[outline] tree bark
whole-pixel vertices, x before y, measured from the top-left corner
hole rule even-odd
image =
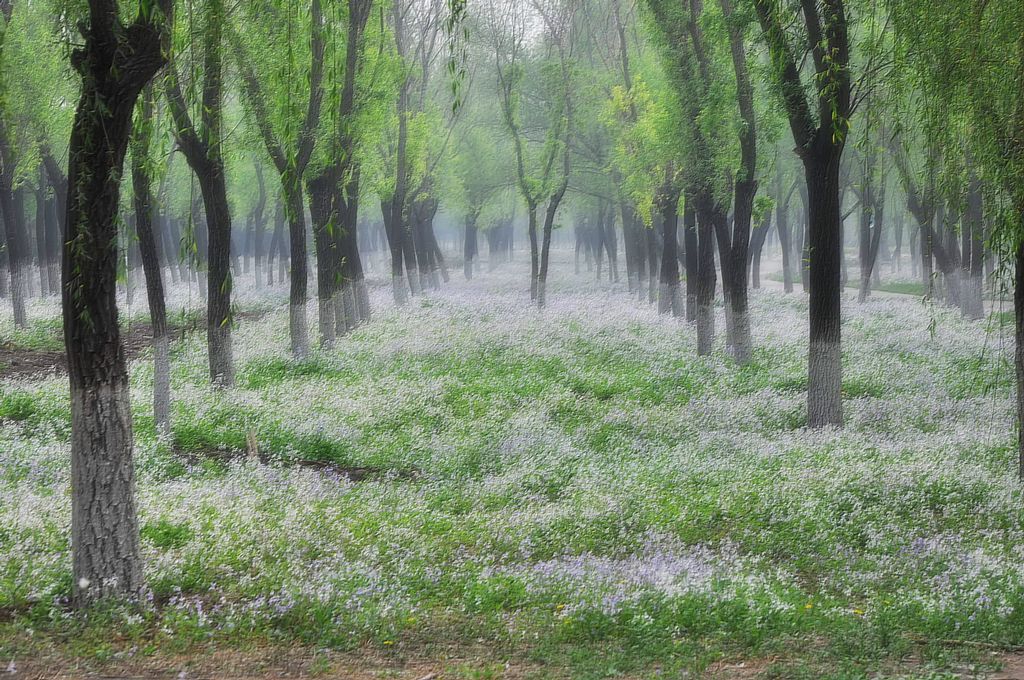
[[[810,256],[809,279],[810,329],[808,398],[808,424],[812,429],[830,425],[841,426],[843,422],[841,391],[841,261],[842,256],[840,223],[841,217],[839,198],[839,153],[819,153],[809,157],[806,162],[810,228],[808,236]]]
[[[153,227],[155,207],[149,163],[149,149],[152,132],[154,104],[151,85],[147,85],[142,95],[142,104],[135,123],[131,139],[132,163],[131,168],[134,198],[135,223],[146,283],[147,297],[153,335],[154,371],[153,411],[157,432],[165,435],[170,433],[170,382],[169,343],[163,281],[158,248]]]
[[[175,73],[171,70],[167,97],[179,144],[200,185],[208,233],[207,272],[207,335],[210,378],[214,386],[227,387],[234,383],[231,330],[231,218],[227,195],[225,165],[222,152],[223,94],[223,65],[222,42],[225,14],[224,0],[211,0],[203,36],[203,76],[201,111],[201,129],[197,131],[191,120]]]
[[[714,257],[714,229],[713,220],[714,200],[703,192],[696,196],[695,203],[697,226],[696,294],[697,350],[698,357],[710,355],[713,349],[715,332],[714,303],[716,280]]]
[[[471,280],[473,276],[473,269],[474,261],[477,257],[479,252],[478,247],[478,238],[477,217],[475,213],[466,214],[465,221],[464,254],[464,276],[466,280]]]
[[[5,233],[8,269],[10,277],[10,292],[15,326],[19,328],[27,328],[26,300],[27,294],[27,282],[25,270],[28,258],[28,247],[24,233],[24,212],[20,197],[20,192],[13,187],[15,160],[4,121],[0,116],[0,214],[3,218]]]
[[[678,229],[678,213],[679,191],[670,187],[663,190],[659,200],[662,219],[662,227],[663,241],[660,271],[659,313],[665,314],[670,313],[677,318],[684,315],[684,307],[680,298],[680,280],[677,235]]]
[[[79,607],[107,597],[139,597],[144,583],[134,496],[135,483],[132,456],[132,432],[128,378],[118,323],[116,296],[117,250],[116,240],[120,182],[136,97],[163,64],[168,44],[172,3],[168,0],[140,13],[130,28],[120,24],[116,3],[99,1],[90,3],[90,23],[82,28],[84,45],[73,52],[71,61],[82,77],[82,88],[69,142],[69,183],[62,264],[62,306],[72,408],[72,600]]]

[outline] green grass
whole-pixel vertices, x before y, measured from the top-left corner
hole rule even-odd
[[[768,678],[882,677],[910,654],[923,660],[904,677],[938,677],[959,663],[992,664],[978,643],[1002,650],[1024,643],[1024,584],[1018,549],[1024,542],[1024,504],[1013,476],[1012,378],[999,342],[952,314],[933,314],[916,304],[870,317],[853,310],[845,325],[843,395],[848,427],[841,432],[807,432],[803,303],[767,296],[754,311],[756,346],[752,363],[737,368],[718,345],[712,357],[696,358],[691,330],[614,298],[602,315],[585,309],[548,319],[496,295],[471,302],[439,296],[403,312],[380,312],[373,323],[300,363],[288,358],[284,311],[238,326],[237,387],[224,391],[208,387],[201,329],[174,345],[174,423],[170,438],[157,439],[148,410],[152,373],[145,356],[132,366],[141,543],[157,608],[95,610],[86,617],[68,617],[61,602],[70,592],[68,475],[69,405],[63,376],[0,384],[0,659],[48,650],[91,663],[115,663],[129,650],[158,656],[265,645],[431,657],[471,641],[487,649],[480,659],[452,670],[453,677],[499,677],[506,660],[544,677],[664,677],[704,673],[721,661],[747,661]],[[365,481],[351,482],[332,469],[371,469]],[[253,439],[270,465],[251,462],[245,453]],[[295,463],[331,462],[326,473]]]

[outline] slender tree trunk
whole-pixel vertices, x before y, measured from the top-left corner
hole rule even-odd
[[[540,267],[539,258],[539,250],[537,228],[537,206],[531,202],[528,206],[528,216],[529,220],[528,229],[528,234],[530,246],[531,270],[530,292],[532,301],[538,302],[539,284],[539,271]]]
[[[984,317],[983,294],[984,227],[983,216],[983,203],[980,180],[972,174],[968,185],[967,209],[962,221],[963,237],[962,267],[963,268],[962,313],[964,317],[974,321]]]
[[[147,297],[153,336],[154,372],[153,411],[157,431],[165,435],[170,433],[170,373],[169,342],[163,284],[159,253],[153,227],[154,216],[156,212],[149,166],[149,149],[153,123],[153,111],[152,86],[147,86],[142,95],[142,106],[132,134],[132,179],[134,199],[135,223],[146,282]]]
[[[41,164],[38,174],[38,185],[35,192],[35,227],[36,247],[40,288],[40,296],[45,297],[50,294],[47,269],[46,230],[45,203],[46,189],[45,173]]]
[[[652,228],[644,227],[644,240],[646,245],[647,265],[648,277],[647,281],[648,285],[647,300],[649,304],[654,304],[657,300],[657,296],[659,276],[659,264],[657,232]]]
[[[464,254],[464,275],[467,280],[471,280],[473,273],[473,265],[478,253],[477,239],[478,233],[476,222],[477,218],[475,213],[466,214],[465,223]]]
[[[776,206],[776,222],[782,256],[783,275],[784,293],[793,293],[793,276],[792,257],[793,253],[791,229],[789,221],[789,213],[788,202],[784,203],[780,200]]]
[[[871,291],[872,274],[877,275],[877,262],[884,225],[885,188],[883,183],[876,196],[873,190],[864,194],[864,202],[871,202],[870,213],[866,216],[862,210],[861,239],[860,247],[861,251],[861,279],[858,300],[861,304],[866,301]],[[868,224],[863,224],[866,219]]]
[[[1018,440],[1018,472],[1020,481],[1024,482],[1024,239],[1016,246],[1015,255],[1014,301],[1015,325],[1015,347],[1014,358],[1016,382],[1016,401]],[[1017,211],[1024,223],[1024,212],[1020,206]]]
[[[713,209],[711,198],[703,194],[699,194],[696,199],[698,245],[697,243],[696,294],[697,350],[698,356],[709,356],[713,350],[715,331],[714,304],[716,277],[714,259],[714,228],[711,213]]]
[[[267,202],[266,185],[261,164],[254,160],[254,164],[258,187],[258,193],[257,204],[254,211],[253,240],[253,251],[255,284],[257,288],[262,287],[264,280],[263,270],[265,259],[266,206]]]
[[[683,305],[680,299],[679,290],[679,264],[677,239],[678,225],[678,213],[679,193],[675,190],[669,190],[662,200],[661,208],[663,241],[662,256],[660,271],[659,312],[663,314],[671,313],[675,317],[681,317],[684,313]]]
[[[60,296],[60,278],[61,240],[60,225],[58,215],[58,203],[54,193],[59,190],[54,184],[55,180],[48,177],[53,191],[46,196],[45,203],[47,267],[48,286],[52,294]]]
[[[698,237],[696,213],[694,205],[695,200],[692,192],[687,192],[684,201],[684,228],[686,291],[686,318],[689,323],[697,320],[698,270]]]
[[[407,303],[408,295],[404,274],[403,254],[404,250],[403,242],[404,238],[404,232],[396,222],[393,212],[394,202],[390,199],[381,201],[381,206],[391,259],[392,285],[393,294],[396,305],[402,306]]]
[[[933,250],[932,229],[930,225],[921,224],[919,232],[920,255],[921,261],[920,270],[925,293],[924,297],[929,300],[933,299],[934,287]],[[930,216],[929,221],[935,218]]]
[[[729,249],[723,255],[730,260],[728,272],[731,279],[729,291],[733,321],[733,357],[740,366],[748,364],[752,357],[752,342],[749,312],[749,298],[747,268],[749,257],[750,228],[753,200],[757,190],[757,182],[753,179],[749,181],[736,181],[735,204],[733,233]],[[725,277],[726,268],[722,269]]]
[[[24,213],[19,191],[13,188],[13,171],[14,167],[13,154],[8,145],[6,130],[0,120],[0,213],[3,217],[10,282],[10,291],[15,327],[27,328],[26,299],[27,295],[26,288],[27,282],[25,272],[28,250],[23,233]]]
[[[543,239],[537,283],[537,293],[536,300],[539,308],[543,308],[546,304],[546,288],[549,265],[549,258],[553,224],[559,205],[564,194],[563,190],[551,198],[545,212],[545,218],[543,228]]]

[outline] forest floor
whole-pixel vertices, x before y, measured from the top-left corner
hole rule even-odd
[[[237,285],[236,388],[216,391],[208,386],[201,295],[174,288],[169,307],[178,326],[173,351],[173,432],[157,439],[149,410],[152,370],[143,340],[130,358],[142,544],[151,596],[145,604],[72,614],[66,607],[70,588],[69,403],[60,365],[0,373],[0,669],[15,678],[140,677],[289,677],[485,679],[490,678],[1024,678],[1024,493],[1016,481],[1010,329],[993,322],[967,323],[953,311],[906,296],[879,296],[862,305],[844,297],[844,430],[808,431],[805,426],[807,297],[766,289],[752,293],[753,363],[741,369],[727,357],[721,337],[713,357],[696,358],[693,329],[590,274],[571,275],[569,254],[557,250],[547,309],[538,312],[528,303],[526,258],[394,307],[385,280],[372,285],[373,321],[303,363],[288,358],[286,291]],[[0,310],[0,337],[7,352],[60,352],[59,304],[52,298],[30,304],[30,329],[14,331],[8,307]],[[125,327],[145,328],[138,300]]]

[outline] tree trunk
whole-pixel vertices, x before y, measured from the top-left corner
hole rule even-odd
[[[831,153],[812,150],[804,160],[808,195],[808,215],[809,221],[808,248],[811,254],[809,273],[809,320],[808,426],[812,428],[843,425],[841,390],[841,283],[840,278],[842,254],[839,193],[840,153]]]
[[[694,203],[694,196],[691,192],[687,192],[684,201],[684,213],[683,217],[684,227],[685,259],[686,289],[686,318],[689,323],[697,320],[698,265],[698,237],[696,215]]]
[[[402,243],[404,232],[396,225],[392,210],[394,201],[388,200],[381,200],[381,207],[391,258],[392,286],[395,303],[400,306],[406,304],[408,297],[404,276],[403,253],[404,249]]]
[[[539,252],[537,228],[537,206],[532,203],[528,205],[528,215],[529,219],[528,230],[528,234],[530,246],[531,270],[530,292],[531,296],[531,301],[538,301],[539,267]]]
[[[476,213],[466,214],[465,223],[464,254],[464,275],[467,281],[472,279],[474,261],[478,254],[478,230],[476,224]]]
[[[231,387],[234,382],[234,374],[231,329],[231,293],[232,285],[230,267],[231,222],[223,163],[215,161],[200,177],[208,235],[207,336],[209,351],[209,366],[211,382],[218,387]]]
[[[784,203],[780,202],[775,206],[776,222],[782,257],[783,277],[784,293],[793,293],[793,248],[791,226],[789,220],[789,206],[788,201]]]
[[[657,231],[652,228],[642,227],[644,234],[643,236],[646,247],[647,267],[648,276],[647,281],[647,300],[649,304],[654,304],[657,300],[657,296],[659,276],[658,272],[659,268],[658,245]]]
[[[258,162],[254,161],[258,187],[258,193],[257,204],[254,211],[253,238],[253,252],[255,287],[260,288],[264,284],[263,273],[265,254],[266,211],[267,196],[266,187],[262,167]]]
[[[20,198],[20,191],[13,189],[13,156],[7,145],[5,129],[0,124],[0,213],[3,217],[10,282],[10,292],[15,326],[19,328],[27,328],[26,299],[26,275],[25,271],[28,249],[23,236],[24,211]]]
[[[317,264],[317,284],[318,324],[322,348],[329,349],[335,344],[338,323],[336,317],[335,292],[339,275],[337,246],[332,231],[339,228],[339,224],[332,220],[333,177],[328,171],[316,177],[310,178],[307,182]]]
[[[45,173],[41,164],[38,174],[38,185],[35,192],[35,229],[36,247],[40,288],[40,296],[45,297],[50,294],[47,262],[48,256],[46,248],[46,227],[45,204],[46,188]]]
[[[675,317],[682,317],[684,312],[679,293],[679,285],[680,281],[677,237],[678,227],[678,212],[679,194],[677,190],[669,190],[663,198],[661,207],[663,243],[660,273],[659,312],[663,314],[671,313]]]
[[[697,231],[696,294],[697,350],[698,357],[710,355],[713,349],[715,332],[714,303],[716,276],[714,260],[714,228],[711,215],[713,199],[701,193],[696,197]]]
[[[127,370],[120,335],[116,297],[117,251],[117,214],[120,196],[119,187],[135,103],[141,90],[163,64],[169,33],[150,21],[170,20],[172,4],[164,0],[153,11],[142,14],[128,30],[119,24],[116,11],[90,10],[92,20],[84,32],[85,45],[75,50],[71,61],[82,75],[82,88],[70,138],[64,248],[62,258],[62,307],[71,396],[72,516],[72,601],[80,607],[106,597],[139,597],[144,583],[134,493],[134,468],[132,458],[132,429]]]
[[[1015,347],[1014,358],[1016,382],[1016,401],[1018,440],[1018,473],[1020,481],[1024,482],[1024,239],[1015,248],[1014,308],[1015,318]]]
[[[153,123],[153,104],[151,86],[147,86],[142,96],[142,106],[132,134],[132,177],[134,200],[135,222],[146,283],[147,297],[153,335],[154,371],[153,411],[157,432],[166,435],[170,433],[170,381],[169,344],[163,283],[159,252],[153,226],[155,211],[155,203],[152,191],[152,180],[149,169],[149,149]]]

